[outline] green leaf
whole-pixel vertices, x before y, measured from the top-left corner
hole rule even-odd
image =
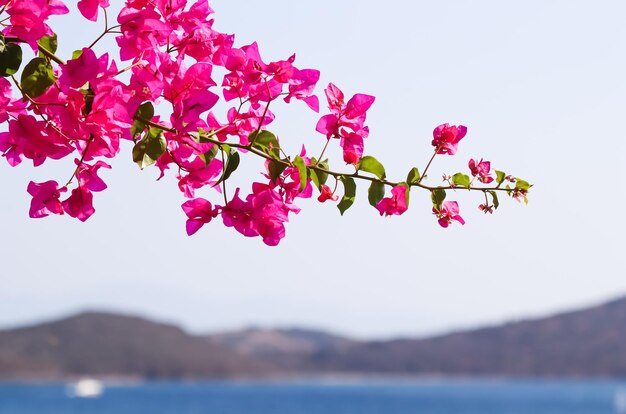
[[[230,149],[228,146],[224,146],[227,157],[224,168],[222,176],[219,180],[213,187],[214,187],[220,184],[224,181],[228,179],[231,175],[238,167],[240,163],[240,156],[238,152],[234,149]]]
[[[314,169],[310,169],[310,175],[313,182],[320,191],[323,185],[325,185],[328,179],[328,173]],[[311,158],[311,165],[316,165],[321,168],[325,170],[329,170],[328,160],[321,161],[316,164],[315,158]]]
[[[152,119],[154,115],[154,105],[150,102],[145,102],[139,106],[135,113],[134,118],[134,124],[130,131],[133,139],[144,131],[147,125],[144,121],[148,121]],[[136,119],[140,117],[142,119]]]
[[[406,205],[408,209],[410,202],[410,194],[411,188],[408,184],[403,182],[404,183],[399,183],[398,186],[404,186],[406,189],[405,193]]]
[[[283,162],[280,162],[276,160],[270,160],[268,167],[269,172],[271,181],[275,184],[277,179],[280,176],[287,167],[287,164]]]
[[[249,142],[253,143],[252,147],[261,151],[271,156],[276,159],[280,159],[280,146],[277,137],[272,133],[268,131],[264,130],[259,132],[255,131],[249,135]]]
[[[80,91],[84,96],[85,102],[85,106],[83,110],[83,113],[85,116],[91,113],[93,106],[93,102],[95,97],[95,93],[91,87],[86,88],[80,89]]]
[[[206,167],[207,166],[211,163],[211,162],[217,155],[219,151],[219,147],[217,145],[213,145],[210,150],[198,156],[204,161]]]
[[[296,156],[293,162],[293,163],[296,167],[298,170],[300,181],[300,192],[302,192],[306,187],[307,182],[308,180],[308,176],[307,171],[308,169],[304,161],[300,156]]]
[[[82,49],[78,50],[75,50],[72,54],[72,60],[78,59],[82,54],[83,53]]]
[[[337,206],[342,216],[350,207],[351,207],[355,200],[356,192],[356,185],[354,179],[350,177],[345,176],[341,176],[341,180],[344,186],[344,196],[340,202]]]
[[[371,183],[368,192],[368,201],[371,206],[376,207],[379,202],[384,198],[385,194],[385,185],[379,182],[375,181]]]
[[[496,210],[499,206],[499,202],[497,194],[495,191],[488,191],[492,197],[493,200],[493,204]]]
[[[421,177],[419,171],[416,167],[415,167],[411,169],[407,176],[407,182],[408,184],[412,184],[417,183],[420,179]]]
[[[515,188],[524,190],[528,190],[533,186],[530,184],[526,181],[519,178],[516,178],[516,186]]]
[[[55,83],[57,79],[54,74],[52,66],[45,58],[35,57],[26,65],[22,73],[21,80],[21,89],[31,98],[37,97],[43,94]]]
[[[502,184],[505,180],[506,175],[504,172],[497,170],[495,170],[496,176],[496,183],[498,184]]]
[[[37,44],[41,47],[42,47],[53,54],[57,51],[58,45],[57,35],[55,32],[52,37],[48,36],[45,36],[38,40]],[[44,57],[45,55],[43,53],[39,52],[39,57]]]
[[[198,132],[198,134],[194,134],[194,138],[197,142],[202,143],[208,143],[213,141],[209,140],[214,138],[216,134],[216,130],[204,131],[201,127]]]
[[[137,163],[140,168],[143,169],[154,164],[159,157],[166,151],[166,140],[161,129],[157,128],[151,128],[145,135],[143,139],[134,145],[132,153],[134,162]]]
[[[371,156],[363,156],[361,160],[357,167],[357,170],[362,171],[368,172],[373,174],[382,180],[386,177],[384,166],[375,158]]]
[[[442,204],[446,197],[446,193],[445,190],[441,189],[436,189],[431,192],[431,196],[433,204],[437,210],[441,209]]]
[[[5,77],[11,76],[18,72],[22,62],[22,51],[21,47],[17,44],[13,43],[4,44],[4,37],[0,36],[0,40],[4,46],[0,54],[0,76]]]
[[[470,186],[470,178],[467,174],[457,173],[452,176],[452,181],[455,185],[460,186],[467,188],[471,187]]]

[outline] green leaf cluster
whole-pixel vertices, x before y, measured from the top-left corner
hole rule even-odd
[[[407,184],[411,185],[412,184],[418,183],[421,177],[419,171],[416,167],[413,167],[409,172],[407,176]]]
[[[497,209],[498,209],[499,205],[499,200],[496,191],[491,190],[487,192],[492,196],[493,204],[494,208]]]
[[[35,98],[43,94],[55,83],[57,79],[53,72],[52,64],[47,59],[40,57],[35,57],[25,66],[21,76],[20,86],[23,92],[31,98]]]
[[[130,132],[134,140],[139,135],[146,129],[148,125],[145,121],[149,121],[153,118],[154,114],[154,105],[150,102],[145,102],[139,106],[135,113],[134,118],[134,124],[132,128],[131,126]]]
[[[386,175],[384,166],[375,158],[371,156],[365,156],[361,158],[356,170],[361,171],[368,172],[373,174],[381,180],[385,179]]]
[[[12,42],[8,43],[5,42],[5,37],[0,34],[0,76],[4,77],[8,77],[18,72],[22,62],[22,50],[19,44],[13,43]]]
[[[258,149],[264,153],[269,155],[275,159],[280,161],[280,146],[277,137],[272,133],[268,131],[265,130],[261,131],[256,131],[252,132],[249,136],[249,141],[251,144],[252,148]]]
[[[224,163],[222,175],[214,187],[220,184],[229,178],[232,174],[238,167],[240,163],[240,154],[236,150],[225,144],[221,146],[222,154],[226,156]]]
[[[461,173],[457,173],[452,176],[452,181],[454,185],[464,187],[469,189],[471,181],[469,176],[465,174]]]
[[[301,192],[305,189],[308,179],[308,169],[303,159],[298,155],[294,159],[293,163],[297,169],[299,174],[300,184],[300,192]]]
[[[442,189],[434,189],[436,190],[432,190],[431,195],[432,203],[436,210],[441,210],[442,205],[446,197],[446,191]]]
[[[373,181],[370,186],[368,190],[368,200],[370,205],[374,207],[384,198],[385,194],[385,185],[377,181]]]
[[[159,157],[166,151],[166,140],[161,129],[157,128],[150,128],[146,133],[141,141],[137,142],[133,148],[132,152],[133,160],[142,169],[143,169],[154,164]]]
[[[38,40],[38,44],[39,48],[42,48],[53,54],[57,52],[58,44],[57,34],[55,32],[52,36],[45,36]],[[38,56],[41,57],[45,57],[45,54],[40,50]]]
[[[516,178],[516,189],[526,190],[526,191],[530,189],[533,186],[524,180],[519,178]]]
[[[353,178],[348,176],[341,176],[340,179],[344,186],[344,195],[341,200],[337,207],[342,215],[352,206],[355,200],[356,194],[356,184]]]
[[[328,179],[328,175],[326,172],[314,169],[310,169],[310,176],[313,182],[317,188],[321,191],[322,186],[325,185]],[[316,162],[318,161],[314,158],[311,159],[311,164],[320,168],[324,170],[328,170],[329,166],[328,159],[322,161]]]
[[[499,185],[503,183],[505,181],[506,175],[503,171],[495,170],[496,176],[496,183]]]

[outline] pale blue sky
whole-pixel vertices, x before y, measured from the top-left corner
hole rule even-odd
[[[296,51],[298,66],[321,69],[320,89],[331,80],[348,94],[367,93],[378,97],[367,118],[372,132],[365,149],[384,163],[390,177],[403,178],[413,165],[422,169],[429,157],[432,128],[443,122],[466,125],[469,131],[457,155],[434,163],[431,179],[466,168],[468,158],[483,157],[499,168],[535,183],[528,207],[504,198],[501,209],[489,218],[478,211],[479,195],[457,194],[467,225],[441,229],[431,215],[428,194],[413,191],[410,211],[400,217],[382,218],[366,203],[366,186],[360,186],[357,205],[342,218],[333,205],[308,201],[300,203],[303,211],[287,225],[287,237],[278,248],[268,248],[258,239],[247,239],[215,222],[190,239],[185,235],[182,199],[172,178],[157,183],[155,169],[140,172],[130,159],[130,146],[113,162],[114,170],[102,173],[110,188],[95,197],[96,214],[85,224],[66,217],[28,219],[28,180],[66,179],[71,174],[72,160],[46,164],[35,170],[26,163],[14,169],[0,162],[3,186],[0,246],[3,268],[0,274],[0,327],[30,322],[92,308],[130,312],[179,323],[196,332],[252,325],[319,327],[362,337],[419,335],[537,315],[592,304],[626,293],[622,209],[626,199],[622,180],[626,146],[622,124],[625,116],[626,78],[626,4],[622,1],[476,1],[414,2],[334,1],[298,2],[271,0],[265,1],[214,1],[217,29],[236,33],[239,46],[257,39],[265,60],[285,58]],[[298,104],[276,110],[280,120],[273,128],[292,152],[304,142],[313,153],[320,150],[324,138],[314,131],[316,116]],[[59,34],[61,53],[66,55],[95,38],[102,24],[70,27],[66,22]],[[252,165],[234,173],[240,184],[259,173],[258,161],[245,157]]]

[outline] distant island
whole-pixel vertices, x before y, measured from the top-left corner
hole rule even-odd
[[[21,328],[0,331],[0,380],[60,380],[85,376],[109,378],[158,379],[247,379],[340,376],[476,376],[534,377],[626,377],[626,297],[592,308],[564,313],[549,317],[419,339],[403,338],[381,341],[360,341],[323,332],[301,329],[253,329],[205,335],[192,335],[175,326],[151,321],[137,317],[98,312],[88,312],[64,319]]]

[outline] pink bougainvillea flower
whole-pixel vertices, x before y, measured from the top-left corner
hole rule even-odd
[[[155,10],[146,8],[139,10],[128,6],[120,11],[117,21],[121,25],[120,30],[122,34],[116,37],[116,41],[120,49],[120,57],[122,61],[133,59],[147,50],[152,50],[164,45],[167,43],[173,30],[171,26],[161,20],[161,16]]]
[[[60,187],[56,181],[51,180],[43,183],[37,183],[30,181],[27,188],[28,193],[33,197],[30,207],[29,216],[32,218],[38,218],[45,217],[51,214],[64,214],[63,206],[60,200],[60,193],[67,191],[66,187]]]
[[[288,221],[289,212],[299,213],[299,208],[285,202],[280,194],[267,185],[259,183],[253,183],[253,193],[247,196],[245,201],[239,198],[239,189],[237,189],[233,198],[222,210],[223,223],[228,227],[232,227],[245,236],[250,237],[261,236],[264,243],[270,246],[276,246],[285,235],[285,228],[284,223]]]
[[[400,185],[393,188],[391,197],[383,198],[376,206],[381,216],[383,215],[387,216],[392,215],[400,215],[404,213],[408,208],[407,192],[407,187],[403,185]]]
[[[441,210],[438,211],[434,206],[433,209],[433,213],[439,218],[438,222],[442,227],[446,228],[455,220],[462,224],[465,224],[465,222],[459,214],[460,210],[457,201],[447,201],[442,204]]]
[[[64,85],[68,85],[73,88],[79,88],[86,84],[90,80],[95,79],[99,72],[100,68],[100,63],[94,52],[88,48],[83,48],[81,54],[78,58],[74,59],[68,61],[59,80],[60,84]]]
[[[53,32],[51,28],[45,23],[51,15],[60,15],[69,13],[69,10],[61,0],[38,0],[36,1],[16,1],[5,3],[6,8],[5,12],[9,15],[11,24],[2,32],[6,36],[14,36],[29,44],[35,52],[38,48],[37,41],[42,37],[47,35],[52,36]]]
[[[214,158],[209,165],[182,175],[178,177],[179,181],[178,185],[180,190],[184,193],[185,197],[192,198],[195,196],[195,190],[203,187],[207,185],[211,185],[217,182],[218,178],[222,171],[222,161]]]
[[[527,205],[528,203],[528,197],[527,199],[528,190],[523,189],[519,188],[516,188],[512,190],[511,197],[517,201],[521,203],[521,201],[524,201]]]
[[[78,187],[73,189],[69,198],[62,202],[62,205],[64,209],[70,216],[78,219],[83,222],[84,222],[96,212],[93,206],[93,193],[83,186]]]
[[[210,202],[201,198],[190,200],[182,204],[182,208],[188,218],[186,225],[186,233],[190,236],[196,233],[203,225],[208,223],[219,214],[218,209],[213,209]]]
[[[82,15],[87,19],[93,21],[97,21],[98,13],[98,7],[104,8],[109,7],[109,0],[80,0],[77,5]]]
[[[97,161],[94,165],[90,165],[84,162],[80,163],[79,159],[75,159],[75,162],[78,166],[76,174],[79,184],[79,186],[84,187],[90,191],[95,192],[99,192],[104,190],[107,188],[107,184],[98,176],[98,170],[101,168],[111,169],[111,166],[102,161]]]
[[[258,231],[256,230],[252,216],[253,213],[251,203],[243,200],[239,197],[240,188],[237,188],[233,197],[222,210],[222,217],[224,225],[228,227],[233,227],[240,233],[247,237],[253,237],[258,236]]]
[[[325,115],[320,118],[315,130],[327,136],[327,138],[336,137],[341,137],[350,132],[345,129],[353,130],[351,132],[359,134],[364,127],[367,111],[375,101],[375,97],[363,94],[356,94],[346,103],[344,103],[344,95],[342,91],[331,82],[325,90],[331,114]]]
[[[355,133],[349,133],[341,138],[340,145],[343,149],[343,159],[347,164],[356,165],[359,163],[364,151],[364,140],[362,135]]]
[[[363,154],[364,144],[364,139],[368,137],[369,133],[369,128],[364,125],[366,118],[366,113],[374,102],[376,97],[363,94],[355,94],[346,104],[343,92],[331,82],[325,90],[325,92],[331,114],[323,115],[319,120],[316,126],[316,131],[325,135],[327,139],[334,138],[340,138],[340,144],[343,149],[343,158],[346,163],[356,165],[360,160]]]
[[[489,205],[485,203],[486,204],[481,204],[478,206],[479,210],[485,213],[486,214],[493,214],[494,210],[494,206],[493,205]]]
[[[58,134],[57,132],[43,121],[39,120],[33,116],[24,114],[19,114],[17,119],[9,119],[8,131],[4,132],[0,132],[0,149],[7,161],[11,166],[15,166],[22,162],[24,157],[33,160],[33,165],[38,166],[44,163],[47,158],[60,159],[71,153],[74,149],[66,139]]]
[[[333,193],[330,188],[326,185],[322,185],[321,189],[321,193],[319,197],[318,196],[318,201],[323,202],[328,201],[326,200],[336,201],[338,200],[338,196]]]
[[[457,126],[452,126],[446,123],[435,128],[433,132],[433,139],[432,144],[436,149],[437,154],[445,154],[454,155],[457,150],[459,141],[466,135],[467,129],[466,127],[461,125]]]
[[[472,176],[477,177],[479,181],[485,184],[491,183],[494,179],[489,175],[491,167],[490,166],[490,162],[481,160],[477,163],[474,159],[470,159],[469,166]]]
[[[302,70],[299,70],[293,77],[288,80],[289,86],[289,94],[284,98],[285,102],[289,103],[291,98],[294,97],[303,101],[315,112],[319,112],[319,100],[317,96],[313,95],[314,89],[320,76],[320,72],[318,70],[310,69],[306,69]]]
[[[6,122],[9,118],[8,112],[6,108],[8,106],[12,99],[11,85],[9,81],[4,78],[0,78],[0,123]]]
[[[273,189],[278,188],[285,201],[285,203],[290,204],[297,198],[310,198],[313,194],[313,188],[311,184],[312,181],[310,177],[306,177],[306,185],[301,189],[300,173],[296,167],[288,167],[279,175],[273,179],[271,179],[270,168],[271,163],[268,159],[265,164],[266,171],[263,175],[270,180],[268,186]],[[304,144],[299,155],[307,166],[311,166],[311,159],[306,156],[306,149]]]
[[[270,246],[276,246],[285,235],[285,228],[284,223],[288,221],[288,214],[291,209],[284,201],[282,197],[276,192],[268,188],[263,190],[255,190],[253,184],[253,189],[254,193],[247,198],[251,205],[253,213],[253,220],[257,231],[262,238],[264,243]]]

